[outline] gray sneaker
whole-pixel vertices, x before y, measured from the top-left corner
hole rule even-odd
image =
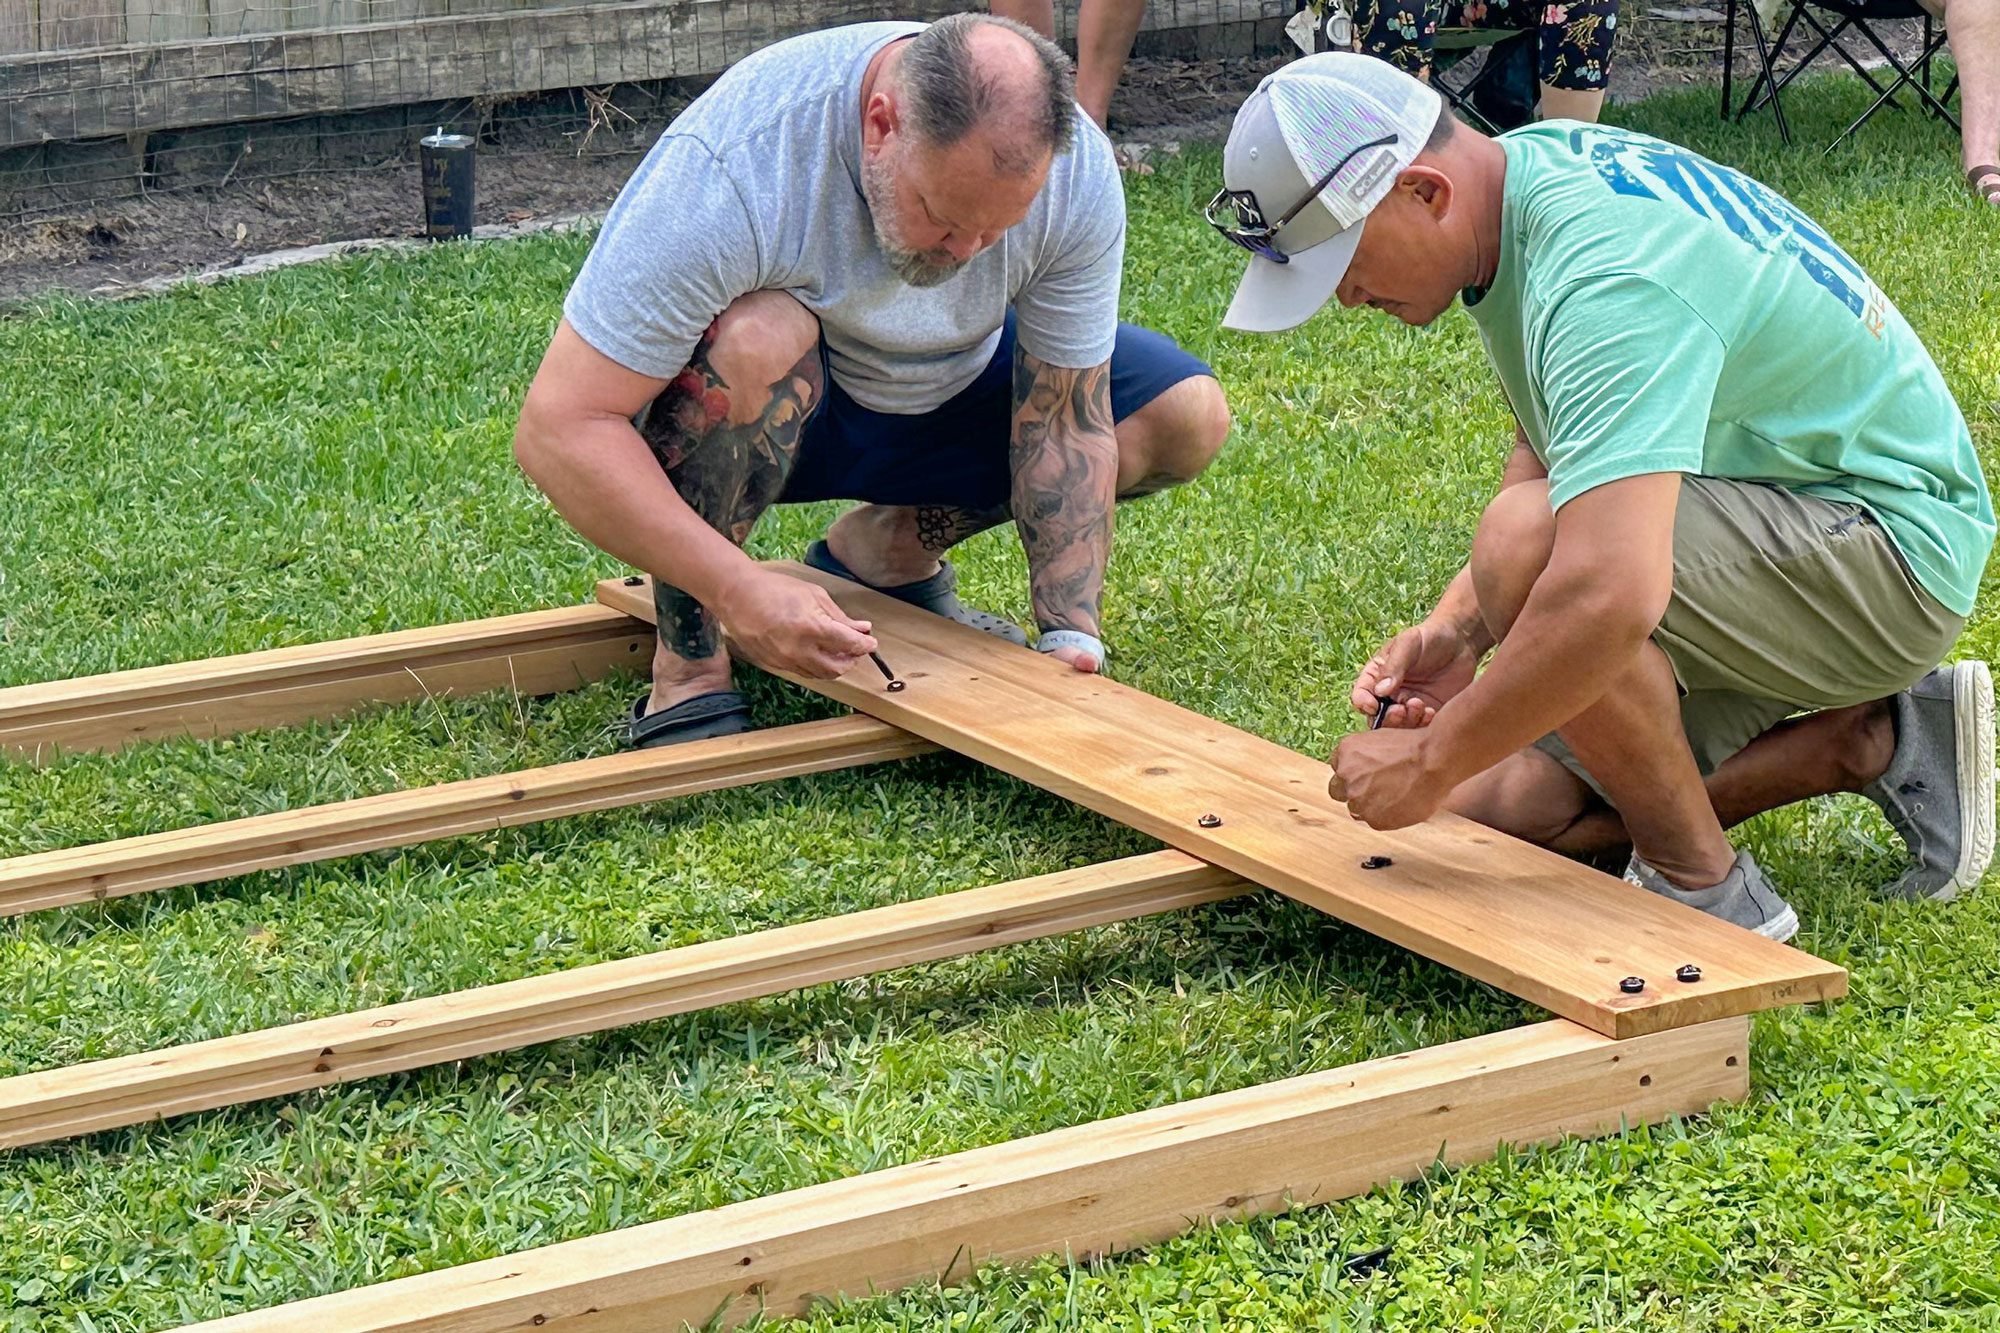
[[[1881,891],[1887,897],[1947,901],[1982,878],[1993,857],[1995,833],[1995,732],[1992,677],[1984,661],[1963,661],[1937,669],[1891,701],[1897,744],[1888,770],[1862,793],[1879,805],[1917,863]]]
[[[1799,930],[1799,920],[1793,908],[1778,894],[1749,852],[1738,850],[1731,872],[1718,884],[1700,890],[1683,890],[1635,855],[1630,862],[1625,878],[1636,885],[1778,942],[1788,941]]]

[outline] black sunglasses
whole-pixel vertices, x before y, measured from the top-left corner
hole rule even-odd
[[[1251,253],[1279,264],[1289,263],[1289,257],[1272,244],[1275,235],[1327,188],[1342,169],[1363,152],[1397,143],[1400,136],[1392,133],[1352,149],[1317,181],[1302,198],[1273,223],[1266,223],[1254,192],[1221,189],[1204,210],[1204,217],[1223,237]],[[1233,219],[1217,217],[1226,205],[1233,213]]]

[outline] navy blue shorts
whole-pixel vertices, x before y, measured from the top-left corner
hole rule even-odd
[[[779,503],[848,499],[892,505],[933,505],[988,509],[1007,505],[1011,494],[1010,446],[1013,405],[1014,320],[1010,311],[991,362],[974,382],[935,410],[913,415],[880,413],[857,404],[827,374],[826,391],[804,428],[800,449]],[[1113,421],[1123,421],[1181,380],[1211,374],[1210,367],[1163,334],[1121,322],[1110,364]]]

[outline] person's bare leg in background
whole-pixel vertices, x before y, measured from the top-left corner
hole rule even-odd
[[[1081,0],[1076,25],[1077,61],[1076,87],[1078,103],[1101,128],[1107,125],[1110,106],[1144,14],[1144,0]],[[1054,37],[1054,0],[990,0],[989,9],[992,14],[1017,21],[1048,37]]]
[[[1540,97],[1540,114],[1542,119],[1566,119],[1594,123],[1599,120],[1605,93],[1601,88],[1586,90],[1558,88],[1543,82]]]
[[[1923,0],[1925,7],[1942,16],[1960,84],[1962,135],[1961,165],[1969,185],[1991,205],[2000,208],[2000,3],[1995,0]]]

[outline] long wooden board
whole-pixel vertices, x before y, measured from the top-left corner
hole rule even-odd
[[[1747,1022],[1740,1017],[1617,1043],[1560,1020],[1151,1110],[575,1241],[203,1324],[208,1333],[467,1333],[534,1328],[619,1333],[738,1323],[757,1314],[796,1315],[816,1296],[867,1294],[921,1281],[963,1279],[973,1264],[1050,1253],[1097,1254],[1158,1241],[1199,1221],[1268,1213],[1356,1194],[1389,1180],[1414,1178],[1441,1161],[1457,1165],[1484,1160],[1502,1143],[1522,1145],[1607,1133],[1741,1098],[1748,1089]]]
[[[799,683],[1051,791],[1609,1036],[1622,1038],[1846,993],[1845,970],[1467,821],[1448,816],[1396,833],[1377,833],[1354,821],[1327,796],[1325,764],[1104,677],[1080,675],[1047,658],[801,565],[774,566],[819,583],[852,615],[872,621],[884,657],[908,684],[897,694],[867,665],[838,680]],[[598,588],[601,602],[636,615],[651,614],[650,589],[609,580]],[[1675,981],[1682,964],[1700,967],[1700,982]],[[1620,989],[1626,976],[1646,981],[1639,994]],[[1362,861],[1380,855],[1392,863],[1370,871]]]
[[[0,689],[0,754],[33,759],[54,750],[111,750],[135,741],[181,735],[208,737],[338,715],[361,705],[505,689],[532,696],[576,688],[622,668],[644,671],[649,667],[653,633],[647,624],[603,607],[586,605]]]
[[[278,868],[810,773],[828,771],[933,752],[937,746],[870,717],[845,717],[594,758],[33,854],[0,861],[0,917]]]
[[[1164,851],[1098,865],[332,1017],[0,1080],[0,1146],[15,1147],[510,1049],[1205,903],[1250,892],[1255,886],[1176,851]]]

